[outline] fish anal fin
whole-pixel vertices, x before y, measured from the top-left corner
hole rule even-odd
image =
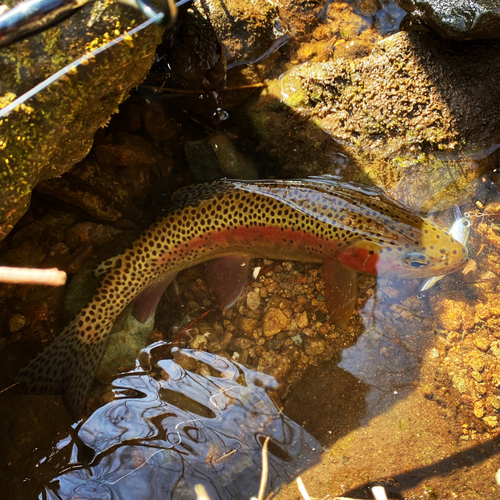
[[[160,281],[148,286],[133,299],[132,304],[132,314],[140,322],[145,323],[149,318],[155,314],[159,302],[163,294],[175,277],[178,273],[173,273],[166,276]]]
[[[332,323],[338,326],[342,327],[346,326],[354,311],[357,297],[357,274],[354,270],[343,265],[339,260],[327,258],[323,263],[323,276],[325,284],[325,293],[327,308],[329,312]]]
[[[250,262],[251,258],[247,256],[236,255],[222,257],[208,262],[205,268],[205,275],[209,286],[212,292],[218,300],[220,307],[224,310],[230,308],[237,300],[241,294],[246,284],[250,269]]]

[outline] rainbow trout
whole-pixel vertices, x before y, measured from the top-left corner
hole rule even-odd
[[[110,330],[117,316],[132,302],[134,315],[143,322],[153,314],[164,291],[181,270],[205,262],[207,279],[222,308],[228,308],[236,301],[245,286],[251,257],[322,263],[327,305],[332,322],[344,325],[352,314],[357,295],[356,276],[358,272],[404,278],[425,278],[449,273],[465,266],[468,251],[442,228],[391,200],[381,191],[340,181],[330,175],[299,180],[272,180],[248,182],[227,180],[184,188],[175,194],[167,215],[148,229],[123,253],[103,263],[97,271],[105,276],[90,302],[73,319],[55,340],[23,369],[18,378],[30,393],[63,393],[67,408],[76,417],[83,409],[95,374],[105,349]]]

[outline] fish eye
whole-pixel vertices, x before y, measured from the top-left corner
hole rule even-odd
[[[462,223],[464,227],[469,227],[470,225],[470,221],[468,220],[464,220]]]
[[[404,263],[410,265],[411,267],[418,268],[428,266],[430,262],[428,258],[424,254],[417,252],[411,252],[404,255],[403,258]]]

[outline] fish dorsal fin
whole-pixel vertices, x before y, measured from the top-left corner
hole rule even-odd
[[[195,206],[204,200],[210,199],[220,194],[221,195],[227,191],[233,189],[232,185],[224,181],[217,181],[212,183],[196,184],[187,186],[180,188],[174,192],[171,198],[172,202],[177,205],[184,206],[191,205]]]
[[[173,273],[166,276],[160,281],[150,285],[147,287],[132,300],[132,314],[140,322],[144,323],[155,314],[159,302],[166,289],[178,273]]]
[[[237,255],[235,256],[227,256],[210,261],[206,266],[205,273],[209,287],[217,299],[221,308],[224,310],[230,308],[237,300],[241,294],[246,284],[250,269],[250,257]]]
[[[357,273],[353,270],[343,265],[336,259],[329,258],[324,260],[323,265],[323,276],[325,284],[325,294],[327,306],[331,320],[336,326],[345,327],[353,313],[355,308],[357,296]]]

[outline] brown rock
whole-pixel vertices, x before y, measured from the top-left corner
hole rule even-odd
[[[154,165],[156,161],[151,144],[137,135],[122,132],[117,135],[116,142],[112,144],[102,144],[95,146],[94,150],[99,163],[103,165],[110,165],[122,167],[133,167]]]
[[[451,292],[436,292],[430,295],[429,301],[434,317],[439,324],[441,328],[451,331],[464,330],[470,329],[474,326],[475,306],[473,302],[469,299],[463,291],[458,290]]]
[[[264,334],[267,338],[275,335],[285,329],[289,325],[289,320],[285,314],[278,308],[272,308],[274,307],[268,309],[264,317],[263,328]]]

